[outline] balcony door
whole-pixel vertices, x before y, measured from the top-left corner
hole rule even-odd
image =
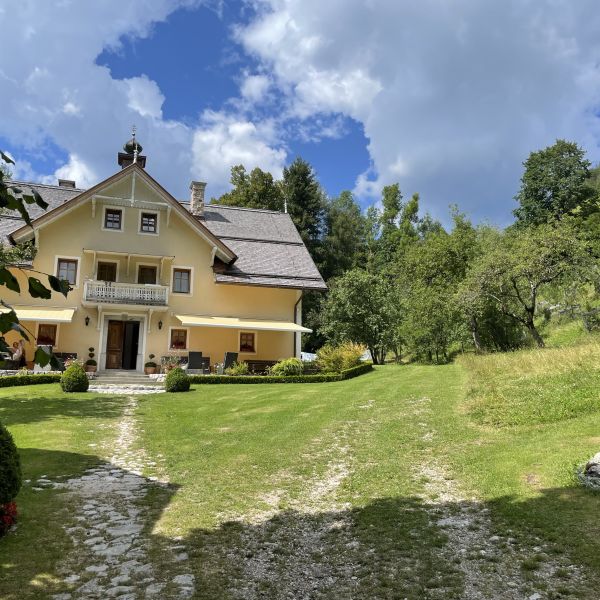
[[[157,283],[157,266],[150,266],[140,265],[138,269],[138,283],[141,284],[153,284],[153,285]]]
[[[98,262],[97,274],[97,278],[99,281],[116,282],[117,274],[117,263],[113,262]]]
[[[139,341],[140,321],[127,321],[109,320],[108,324],[106,354],[106,369],[122,369],[135,370],[137,360]]]

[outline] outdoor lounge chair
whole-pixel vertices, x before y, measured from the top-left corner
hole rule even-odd
[[[225,354],[223,366],[223,370],[224,372],[228,369],[235,363],[237,362],[238,357],[238,353],[236,352],[226,352]]]
[[[205,362],[202,356],[202,352],[190,351],[188,355],[188,359],[187,366],[186,370],[187,374],[205,374],[204,366]]]

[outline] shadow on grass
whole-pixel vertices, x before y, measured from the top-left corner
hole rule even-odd
[[[117,417],[122,413],[124,397],[89,393],[77,393],[70,395],[64,394],[58,389],[47,395],[32,390],[26,395],[21,388],[13,397],[4,395],[0,396],[0,422],[7,426],[22,424],[28,424],[56,418],[112,418]]]
[[[597,575],[599,571],[600,528],[594,520],[581,520],[600,499],[599,495],[577,488],[541,490],[539,497],[519,502],[509,496],[486,503],[461,502],[424,504],[419,497],[378,498],[364,506],[329,512],[304,512],[285,510],[250,523],[229,520],[214,529],[194,529],[177,539],[153,533],[155,526],[177,492],[177,487],[163,488],[148,480],[140,519],[144,525],[148,561],[153,561],[153,577],[167,584],[160,598],[178,598],[174,580],[182,571],[195,574],[195,598],[215,600],[230,598],[366,599],[425,598],[463,599],[464,583],[459,557],[470,556],[483,575],[481,585],[499,569],[498,565],[509,553],[518,574],[524,563],[542,549],[552,569],[580,560]],[[87,548],[73,545],[63,526],[71,526],[81,508],[70,495],[57,490],[34,492],[27,487],[18,499],[23,514],[18,530],[0,541],[0,597],[7,600],[48,597],[58,593],[72,593],[75,599],[78,587],[95,575],[85,572]],[[439,517],[475,515],[469,530],[476,531],[482,509],[487,509],[500,538],[495,544],[497,555],[480,556],[478,547],[464,547],[464,555],[448,544],[448,530],[437,525]],[[101,461],[95,456],[25,449],[23,464],[45,463],[79,471]],[[524,574],[522,594],[548,590],[547,571],[537,574],[535,564]],[[563,591],[549,597],[594,597],[592,589],[583,588],[565,572],[558,584]],[[190,559],[181,562],[173,561],[173,545],[184,544]],[[130,583],[143,598],[148,581],[134,580]],[[63,571],[65,560],[75,555],[77,563],[70,571]],[[72,587],[63,582],[69,573],[81,577]],[[489,547],[489,530],[482,529],[479,539]],[[508,537],[518,539],[517,550],[509,550]]]

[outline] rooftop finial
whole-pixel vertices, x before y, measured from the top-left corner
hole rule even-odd
[[[136,126],[132,124],[131,135],[131,139],[124,144],[122,153],[119,153],[118,158],[119,165],[123,168],[132,164],[133,163],[137,163],[140,167],[145,168],[146,157],[142,155],[143,148],[136,138]]]
[[[136,127],[134,123],[132,126],[132,137],[134,150],[133,155],[134,153],[133,162],[137,164],[138,148],[138,144],[135,137],[136,135]]]

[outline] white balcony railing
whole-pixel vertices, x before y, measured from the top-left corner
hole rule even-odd
[[[167,306],[168,302],[168,287],[157,285],[122,283],[118,283],[89,280],[85,282],[84,291],[84,299],[88,302],[114,304],[130,304],[154,306]]]

